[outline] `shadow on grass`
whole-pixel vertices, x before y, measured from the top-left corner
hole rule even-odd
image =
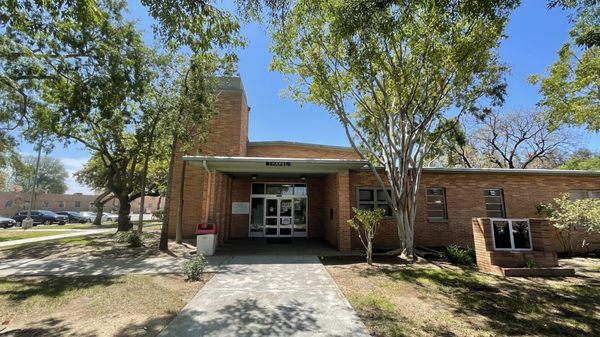
[[[18,302],[23,301],[35,296],[39,296],[51,298],[58,298],[70,292],[75,292],[81,290],[98,286],[108,286],[120,282],[116,276],[79,276],[77,277],[41,277],[29,278],[7,279],[0,279],[0,296],[6,296],[9,301]]]
[[[73,335],[74,333],[71,328],[64,324],[62,320],[51,318],[49,318],[44,320],[32,323],[26,328],[10,330],[4,332],[0,332],[0,337],[58,337],[68,335]],[[78,332],[77,337],[92,337],[96,334],[86,334]]]
[[[177,314],[177,312],[168,312],[164,314],[141,322],[131,323],[124,327],[119,330],[114,336],[124,337],[135,336],[157,336],[169,323]]]
[[[597,316],[600,293],[596,280],[588,280],[583,284],[566,284],[559,286],[513,279],[501,279],[476,273],[478,272],[407,267],[409,268],[382,268],[364,271],[368,274],[383,273],[393,280],[410,282],[424,288],[425,293],[436,291],[450,298],[450,304],[456,313],[468,315],[477,314],[487,317],[486,324],[494,333],[504,335],[513,335],[532,334],[548,336],[576,336],[589,335],[595,331],[600,331],[600,321]]]

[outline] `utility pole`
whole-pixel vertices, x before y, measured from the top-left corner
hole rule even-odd
[[[25,230],[33,225],[33,220],[31,217],[31,212],[35,201],[36,195],[36,189],[37,185],[39,168],[44,137],[42,132],[38,145],[38,150],[35,169],[33,180],[32,188],[27,216],[27,217],[23,223],[23,229]]]

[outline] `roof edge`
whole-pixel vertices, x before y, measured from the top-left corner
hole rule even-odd
[[[537,175],[554,175],[577,176],[600,176],[600,171],[586,170],[571,170],[549,169],[525,169],[493,168],[456,168],[434,167],[423,168],[423,172],[432,173],[475,173],[498,174],[514,174]]]

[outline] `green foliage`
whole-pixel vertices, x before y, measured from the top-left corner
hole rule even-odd
[[[600,199],[589,198],[576,200],[571,200],[569,193],[565,193],[554,199],[552,203],[542,203],[538,209],[541,214],[545,215],[557,230],[561,244],[562,244],[565,252],[570,255],[573,253],[573,232],[580,230],[586,233],[600,233]],[[581,244],[585,242],[585,238]]]
[[[68,188],[65,181],[69,176],[64,166],[60,160],[53,157],[41,156],[38,174],[37,186],[36,190],[45,193],[51,193],[62,194],[66,192]],[[15,185],[24,191],[28,192],[32,190],[33,178],[35,171],[37,157],[33,156],[28,156],[23,159],[23,167],[15,172]]]
[[[143,246],[144,240],[143,235],[135,231],[120,231],[115,234],[115,238],[116,242],[122,243],[126,243],[131,247],[139,247]]]
[[[502,77],[506,67],[498,61],[497,48],[510,12],[519,1],[434,1],[300,0],[295,2],[286,18],[285,27],[274,32],[272,69],[287,75],[291,83],[290,94],[297,101],[316,104],[325,108],[342,123],[351,144],[362,158],[369,160],[371,168],[383,188],[385,178],[392,190],[390,204],[396,218],[400,241],[406,253],[412,256],[416,202],[409,202],[417,196],[418,182],[424,161],[431,158],[445,134],[451,131],[462,115],[469,114],[483,115],[489,111],[488,106],[502,104],[505,88]],[[381,176],[375,167],[383,167],[387,177]],[[455,117],[448,117],[451,110]]]
[[[465,265],[470,265],[474,264],[475,260],[475,253],[473,249],[469,248],[463,248],[456,245],[451,245],[446,247],[445,251],[445,255],[449,262],[454,264]]]
[[[540,85],[539,91],[543,98],[537,103],[547,111],[549,121],[555,126],[562,124],[584,126],[591,131],[600,131],[600,99],[598,95],[600,91],[600,2],[593,0],[551,0],[550,7],[560,6],[564,9],[573,10],[575,14],[571,19],[574,25],[570,32],[571,42],[566,42],[558,52],[558,60],[549,67],[545,76],[534,75],[529,78],[531,83]]]
[[[591,152],[591,151],[586,149],[582,149],[578,151],[570,158],[560,167],[561,169],[578,170],[600,170],[600,154]]]
[[[532,259],[529,259],[526,263],[526,267],[532,269],[539,268],[539,264],[536,260]]]
[[[155,218],[161,221],[163,220],[164,214],[164,209],[157,209],[159,210],[155,210],[152,214]]]
[[[366,250],[367,263],[372,266],[372,258],[373,248],[372,241],[377,233],[377,230],[382,220],[385,216],[385,209],[379,208],[372,210],[366,210],[353,207],[353,211],[354,215],[352,219],[347,220],[347,222],[351,228],[355,229],[361,242]]]
[[[197,281],[202,280],[204,270],[208,264],[206,259],[203,254],[200,254],[187,261],[183,265],[183,272],[189,281]]]

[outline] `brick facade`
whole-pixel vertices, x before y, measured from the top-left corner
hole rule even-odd
[[[269,182],[308,183],[308,236],[312,238],[322,238],[340,250],[361,249],[360,242],[345,222],[351,217],[351,208],[357,206],[357,190],[361,187],[378,187],[379,183],[371,172],[361,169],[315,172],[306,176],[290,169],[277,174],[258,174],[257,180],[251,180],[255,173],[223,172],[208,169],[199,162],[186,162],[183,201],[183,237],[193,238],[194,224],[201,222],[215,222],[221,225],[221,241],[248,237],[249,215],[231,215],[231,202],[250,202],[251,182]],[[507,172],[472,170],[424,170],[417,200],[418,204],[415,228],[415,244],[426,246],[445,246],[451,244],[474,246],[472,219],[487,216],[483,190],[493,188],[502,189],[507,218],[533,218],[537,216],[536,209],[541,202],[547,202],[564,192],[574,189],[600,190],[600,174],[593,172],[577,175],[551,171],[516,171]],[[290,158],[349,160],[357,160],[358,156],[351,149],[338,147],[286,142],[248,142],[248,130],[249,110],[241,82],[236,86],[220,91],[218,100],[219,112],[210,124],[210,132],[206,143],[198,145],[185,154],[207,156]],[[427,219],[425,188],[443,188],[446,196],[447,220],[434,222]],[[183,164],[182,153],[177,154],[173,179],[170,218],[170,235],[174,236],[178,216],[179,192]],[[398,240],[394,219],[389,218],[384,221],[375,242],[376,246],[384,248],[397,248]],[[552,248],[558,250],[560,245],[553,234]]]

